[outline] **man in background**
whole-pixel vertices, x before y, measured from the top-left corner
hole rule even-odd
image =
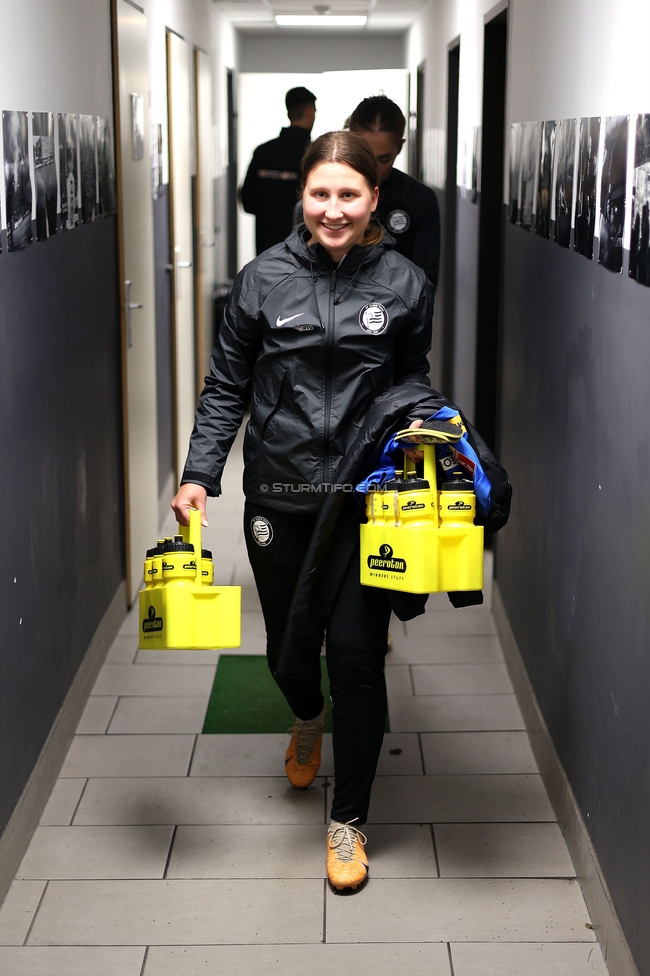
[[[310,135],[314,122],[316,96],[303,86],[288,90],[285,100],[290,126],[283,128],[277,138],[259,146],[255,150],[241,192],[241,200],[245,211],[256,216],[256,246],[257,254],[284,240],[292,230],[293,211],[296,204],[299,185],[300,162],[310,140]]]

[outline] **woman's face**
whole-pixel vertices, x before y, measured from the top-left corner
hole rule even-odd
[[[405,141],[404,139],[396,140],[393,134],[385,132],[358,131],[358,134],[365,138],[370,144],[377,158],[379,181],[381,185],[389,176],[397,156],[400,152]]]
[[[356,244],[360,243],[370,220],[371,213],[376,209],[379,191],[377,186],[371,190],[364,176],[345,163],[321,162],[310,171],[303,192],[303,206],[305,223],[311,234],[310,243],[320,242],[336,263]]]

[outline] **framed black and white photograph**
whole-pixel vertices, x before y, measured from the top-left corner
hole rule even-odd
[[[629,116],[613,116],[605,119],[601,176],[599,247],[599,264],[611,271],[622,274],[623,246],[623,238],[625,218],[626,174]]]
[[[97,116],[96,123],[98,192],[97,209],[98,216],[103,217],[116,213],[117,209],[114,147],[111,120],[107,118]]]
[[[550,235],[551,204],[556,122],[552,120],[542,122],[541,129],[540,150],[536,193],[535,233],[548,239]]]
[[[520,195],[519,200],[520,224],[523,228],[529,230],[533,228],[534,218],[535,190],[540,139],[540,124],[536,122],[525,122],[522,127]]]
[[[574,249],[591,260],[593,258],[594,238],[596,227],[597,185],[597,173],[600,132],[600,117],[580,118],[575,222]]]
[[[144,120],[144,100],[142,95],[134,93],[131,96],[132,145],[132,158],[137,161],[144,158],[145,141]]]
[[[36,236],[39,241],[46,240],[57,231],[57,183],[55,159],[54,130],[54,113],[39,112],[32,114],[32,152],[36,198]]]
[[[74,228],[77,222],[78,192],[77,116],[73,114],[59,113],[58,118],[59,189],[60,203],[60,225],[63,230],[69,230]]]
[[[471,180],[471,201],[476,204],[480,197],[481,169],[482,133],[482,127],[473,127],[472,169]]]
[[[4,111],[3,118],[5,195],[7,242],[8,251],[17,250],[30,245],[33,239],[32,224],[32,187],[29,160],[29,129],[27,112],[17,111]]]
[[[95,125],[93,116],[81,115],[78,117],[79,123],[79,149],[80,171],[81,211],[81,219],[83,223],[89,223],[95,220],[97,203],[96,186],[97,179],[95,145]]]
[[[559,122],[556,131],[556,146],[557,172],[555,188],[555,221],[554,238],[556,243],[565,248],[570,248],[574,198],[576,119],[566,119]]]
[[[521,169],[521,155],[522,127],[521,123],[513,123],[511,126],[510,136],[509,159],[509,193],[508,218],[512,224],[517,224],[519,217],[519,189]]]
[[[161,124],[157,124],[157,148],[158,166],[159,190],[163,187],[165,174],[164,171],[163,159],[164,155],[163,140],[163,129]],[[444,186],[444,180],[442,185]]]
[[[634,158],[631,237],[630,251],[629,277],[646,286],[650,286],[650,114],[639,114],[636,120]]]
[[[151,174],[152,196],[154,200],[158,199],[160,189],[162,185],[163,176],[162,169],[162,125],[159,123],[152,123],[150,127],[151,133]]]

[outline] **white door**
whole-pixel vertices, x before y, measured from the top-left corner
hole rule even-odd
[[[197,392],[201,392],[204,378],[208,372],[213,341],[213,295],[215,280],[214,258],[215,248],[214,192],[212,174],[212,77],[209,55],[196,48],[194,53],[195,83],[196,125],[195,151],[196,167],[195,191],[196,195],[195,212],[197,216],[196,320],[197,376]]]
[[[158,527],[155,310],[154,298],[153,222],[150,173],[148,41],[146,17],[124,0],[115,0],[113,28],[114,32],[116,105],[116,140],[122,312],[124,441],[125,447],[125,495],[127,592],[129,604],[135,599],[142,579],[145,550],[155,544]]]
[[[167,31],[167,40],[170,186],[170,222],[171,228],[173,332],[176,468],[178,478],[182,473],[196,409],[196,373],[194,311],[194,288],[192,262],[191,114],[190,61],[187,42],[175,33]]]

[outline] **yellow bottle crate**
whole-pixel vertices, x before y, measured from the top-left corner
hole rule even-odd
[[[360,525],[360,578],[363,585],[418,594],[466,590],[480,590],[483,586],[484,529],[474,524],[476,499],[471,484],[462,481],[446,482],[438,491],[434,443],[420,445],[424,453],[424,480],[417,479],[413,470],[405,482],[399,482],[399,489],[379,490],[368,494],[366,505],[368,523]],[[405,455],[405,475],[410,465]]]
[[[140,647],[156,649],[217,649],[239,647],[241,642],[241,588],[237,586],[215,586],[206,581],[212,578],[210,561],[202,556],[200,511],[191,510],[189,527],[178,527],[183,544],[175,546],[177,551],[148,557],[145,563],[145,588],[139,593]]]
[[[361,528],[361,584],[417,594],[466,590],[479,590],[483,588],[483,526],[412,527],[363,524]]]

